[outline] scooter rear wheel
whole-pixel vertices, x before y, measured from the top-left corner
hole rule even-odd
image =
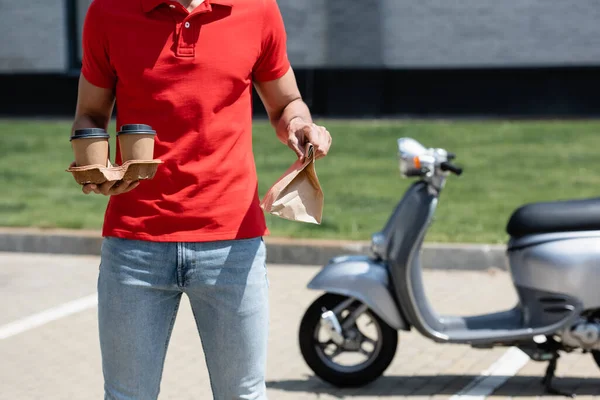
[[[357,320],[348,331],[348,335],[354,337],[354,341],[350,340],[341,346],[337,345],[331,340],[324,342],[320,340],[320,334],[322,329],[321,316],[324,310],[331,310],[348,299],[348,297],[327,293],[318,298],[307,310],[301,322],[299,332],[299,342],[301,352],[305,361],[315,374],[325,381],[339,387],[360,387],[380,377],[390,364],[394,358],[398,342],[398,333],[368,308],[359,318],[365,317],[373,321],[366,326],[373,327],[377,334],[377,339],[373,339],[373,332],[368,335],[363,332],[366,328],[360,328],[362,321]],[[349,366],[339,363],[335,359],[345,353],[360,354],[367,357],[367,360],[357,365]],[[337,317],[342,325],[345,317],[362,305],[359,301],[355,302],[345,309],[340,311]],[[368,343],[372,348],[371,352],[363,348],[363,343]],[[336,346],[332,354],[328,354],[326,350],[332,346]]]

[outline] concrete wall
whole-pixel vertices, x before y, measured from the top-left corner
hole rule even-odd
[[[480,0],[445,1],[435,0],[278,0],[288,30],[290,58],[296,67],[364,67],[411,68],[592,65],[600,65],[600,9],[597,0],[580,0],[573,2],[562,0],[514,0],[510,1]],[[65,0],[40,0],[28,3],[0,0],[0,72],[58,72],[66,70],[68,66]],[[80,6],[79,15],[80,21],[90,0],[77,0]]]
[[[352,67],[357,66],[382,67],[466,67],[573,65],[600,65],[600,6],[597,0],[578,0],[573,2],[562,0],[463,0],[457,1],[417,0],[279,0],[289,35],[289,53],[296,66]]]
[[[76,0],[76,7],[78,24],[77,29],[78,34],[78,38],[77,42],[79,45],[77,48],[79,52],[77,55],[80,61],[82,56],[81,44],[81,40],[83,24],[84,19],[88,8],[92,0]]]
[[[40,0],[28,2],[9,0],[0,0],[0,73],[21,72],[62,72],[66,70],[68,57],[67,52],[66,13],[63,0]]]

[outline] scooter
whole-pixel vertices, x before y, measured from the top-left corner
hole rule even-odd
[[[600,198],[527,204],[515,209],[507,225],[507,232],[510,236],[507,247],[508,266],[519,301],[513,308],[501,312],[467,317],[438,315],[431,307],[424,291],[420,253],[424,238],[436,210],[441,193],[450,174],[461,175],[463,169],[451,163],[455,155],[440,148],[426,148],[412,138],[399,138],[398,143],[400,172],[403,177],[417,179],[407,190],[382,230],[372,236],[370,254],[334,257],[309,283],[307,288],[326,292],[309,306],[302,319],[299,330],[299,344],[304,360],[318,377],[338,387],[362,386],[380,377],[393,360],[398,342],[398,331],[410,331],[412,327],[422,335],[438,343],[467,344],[474,348],[488,349],[499,346],[519,348],[533,360],[549,362],[542,384],[548,393],[572,396],[555,388],[552,383],[560,352],[590,352],[600,368]]]

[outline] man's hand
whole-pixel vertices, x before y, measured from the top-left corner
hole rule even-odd
[[[332,143],[332,137],[325,127],[306,122],[300,117],[296,117],[291,120],[287,128],[287,132],[288,136],[287,140],[287,144],[297,155],[301,161],[304,161],[305,153],[305,147],[307,143],[311,143],[313,145],[316,159],[322,158],[326,156]]]
[[[102,194],[106,196],[110,196],[115,195],[126,193],[134,189],[139,185],[139,181],[108,181],[99,185],[93,184],[88,184],[84,185],[82,189],[83,193],[88,194],[92,192],[98,194]]]
[[[139,185],[139,181],[121,181],[107,181],[99,185],[93,184],[87,184],[83,185],[82,190],[84,194],[89,194],[93,192],[97,194],[102,194],[106,196],[122,194],[130,191],[134,189]],[[75,162],[71,162],[70,168],[76,166]]]

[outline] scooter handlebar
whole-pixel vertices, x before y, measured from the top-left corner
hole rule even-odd
[[[444,171],[449,171],[459,176],[463,173],[463,169],[449,162],[442,162],[440,165],[441,170]]]

